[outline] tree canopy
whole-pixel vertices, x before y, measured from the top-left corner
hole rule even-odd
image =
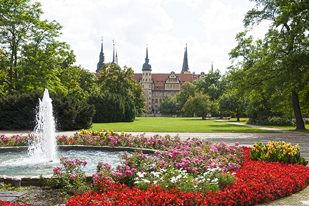
[[[119,94],[125,97],[132,99],[135,105],[137,113],[141,114],[146,112],[145,107],[145,99],[143,96],[143,90],[140,84],[136,82],[133,78],[134,72],[132,68],[124,66],[124,69],[120,69],[122,68],[116,64],[107,63],[103,66],[101,71],[99,73],[98,82],[100,86],[101,91],[117,94]]]
[[[289,104],[293,107],[297,129],[305,129],[301,111],[304,101],[299,99],[305,96],[303,94],[308,92],[308,82],[309,55],[308,48],[309,43],[308,39],[309,17],[309,6],[308,1],[302,0],[287,0],[283,1],[271,0],[254,0],[256,6],[247,13],[244,19],[244,24],[247,29],[250,29],[261,22],[266,21],[270,21],[270,28],[263,39],[254,41],[252,37],[247,37],[247,32],[241,32],[236,37],[238,44],[230,53],[230,59],[239,61],[232,66],[231,74],[229,78],[233,80],[233,85],[244,93],[250,92],[252,98],[259,99],[262,94],[271,94],[271,99],[274,103],[283,104],[281,100],[285,100],[288,96],[291,101],[285,101],[285,107],[276,107],[279,108],[286,108]]]
[[[175,97],[171,96],[172,95],[169,95],[165,96],[161,103],[159,108],[157,109],[161,112],[159,113],[171,115],[173,114],[177,114],[178,109],[178,105],[176,100]]]
[[[41,20],[40,17],[43,13],[41,9],[41,4],[36,2],[31,5],[30,0],[0,0],[0,46],[2,49],[0,61],[0,67],[1,71],[0,82],[3,86],[3,93],[22,93],[36,90],[43,91],[45,87],[52,91],[64,90],[63,86],[58,76],[61,69],[69,66],[75,61],[75,57],[72,51],[69,50],[69,44],[55,40],[60,34],[61,25],[55,21],[49,22],[45,20]]]
[[[212,104],[210,100],[210,97],[206,94],[202,94],[201,92],[197,92],[194,97],[190,96],[183,108],[183,112],[186,114],[191,115],[197,115],[201,116],[203,120],[205,120],[208,113],[209,114],[211,112]]]

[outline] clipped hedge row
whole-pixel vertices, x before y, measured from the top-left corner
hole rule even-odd
[[[101,93],[98,95],[93,95],[88,98],[88,103],[94,105],[95,107],[96,113],[93,118],[93,122],[95,123],[118,122],[133,122],[135,119],[136,114],[136,110],[134,102],[129,98],[123,96],[119,94],[105,93]]]
[[[42,98],[43,94],[39,93],[32,93],[28,94],[21,94],[4,96],[0,98],[0,130],[33,130],[35,126],[36,122],[36,113],[38,104],[38,100]],[[52,100],[54,116],[55,117],[57,130],[75,130],[79,129],[88,128],[92,125],[92,118],[95,112],[94,106],[78,100],[72,96],[61,93],[51,93],[50,96]]]

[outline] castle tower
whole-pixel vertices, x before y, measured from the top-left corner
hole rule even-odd
[[[188,65],[187,49],[187,43],[186,46],[184,54],[183,64],[181,73],[186,74],[190,74],[189,68]]]
[[[151,101],[152,97],[152,86],[151,69],[152,71],[150,63],[149,65],[148,50],[148,45],[146,45],[146,54],[145,63],[143,64],[142,71],[142,79],[141,84],[144,91],[144,95],[146,103],[146,108],[148,112],[151,112],[152,110],[152,105]]]
[[[104,60],[103,45],[103,37],[101,40],[101,51],[99,57],[99,62],[97,64],[97,68],[96,72],[102,71],[101,70],[101,69],[104,65]]]

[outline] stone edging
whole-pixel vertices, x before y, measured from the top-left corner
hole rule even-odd
[[[99,146],[95,146],[73,145],[59,145],[58,144],[57,149],[66,151],[71,150],[97,150],[118,151],[124,151],[133,152],[140,149],[141,150],[146,154],[153,154],[158,150],[143,148],[121,147]],[[14,176],[0,175],[0,179],[6,184],[10,184],[14,185],[18,184],[19,178],[21,181],[19,184],[22,186],[31,186],[29,185],[38,186],[42,186],[44,182],[40,180],[40,176],[30,176],[32,175],[24,176]],[[0,147],[0,153],[13,152],[17,152],[26,151],[28,150],[28,146],[20,146],[16,147]],[[92,181],[92,174],[86,174],[86,177],[87,181]],[[51,175],[43,175],[44,178],[50,178],[53,176]]]

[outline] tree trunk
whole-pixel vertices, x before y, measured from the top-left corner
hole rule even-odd
[[[202,120],[206,120],[206,115],[202,115]]]
[[[296,130],[305,130],[305,127],[304,122],[302,118],[301,110],[300,110],[298,94],[296,91],[292,90],[292,95],[293,105],[294,113],[296,120]]]
[[[237,121],[240,121],[239,115],[240,116],[238,111],[238,109],[236,113]]]

